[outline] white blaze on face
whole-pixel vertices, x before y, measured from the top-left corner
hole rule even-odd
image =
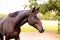
[[[41,15],[37,14],[37,17],[40,19],[40,16]],[[41,21],[41,19],[40,22],[42,25],[43,29],[44,29],[43,25]]]
[[[39,13],[38,15],[37,13],[37,17],[40,19]]]

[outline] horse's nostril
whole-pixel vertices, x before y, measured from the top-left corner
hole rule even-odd
[[[43,33],[45,31],[43,30],[39,30],[40,33]]]

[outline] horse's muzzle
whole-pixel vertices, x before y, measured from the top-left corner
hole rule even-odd
[[[40,33],[43,33],[45,31],[43,30],[39,30]]]

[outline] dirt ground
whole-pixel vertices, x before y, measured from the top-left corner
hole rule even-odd
[[[60,40],[60,34],[58,34],[55,32],[46,32],[42,33],[36,32],[21,32],[20,37],[21,40]]]

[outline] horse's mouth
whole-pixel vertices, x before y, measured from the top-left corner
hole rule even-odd
[[[40,33],[43,33],[45,31],[43,30],[39,30]]]

